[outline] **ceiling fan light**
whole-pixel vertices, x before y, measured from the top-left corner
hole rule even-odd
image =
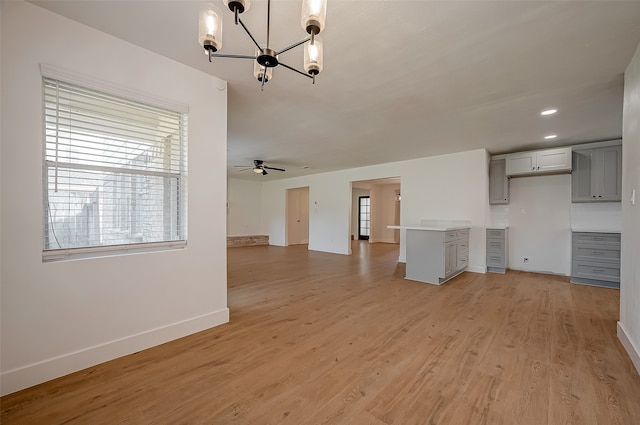
[[[253,167],[253,172],[257,174],[262,174],[264,170],[262,168],[256,167],[254,169]]]
[[[316,35],[323,31],[325,25],[327,6],[326,0],[303,0],[302,7],[302,16],[301,23],[302,27],[307,33]]]
[[[250,8],[250,0],[223,0],[223,2],[233,13],[237,8],[238,12],[238,13],[242,13],[246,11]]]
[[[316,36],[312,44],[310,41],[304,44],[304,68],[306,72],[312,75],[316,75],[322,71],[323,67],[323,44],[322,39],[318,36]]]
[[[200,13],[199,24],[199,43],[205,50],[205,54],[209,55],[209,51],[215,52],[221,49],[222,45],[222,22],[221,15],[215,6],[211,4],[206,4],[202,9]]]

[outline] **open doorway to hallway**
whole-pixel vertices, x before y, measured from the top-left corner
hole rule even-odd
[[[399,230],[387,229],[387,225],[399,225],[400,221],[401,183],[400,177],[385,178],[351,182],[352,188],[352,202],[350,226],[351,240],[367,240],[371,243],[381,242],[386,243],[399,243]]]

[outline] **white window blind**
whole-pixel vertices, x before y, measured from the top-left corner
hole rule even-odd
[[[94,253],[104,247],[106,251],[119,250],[130,251],[134,246],[147,250],[149,246],[176,245],[175,241],[186,241],[187,115],[49,78],[43,77],[43,97],[45,148],[43,168],[44,190],[44,258],[55,259],[62,255]]]

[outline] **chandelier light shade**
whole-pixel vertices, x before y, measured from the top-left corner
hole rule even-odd
[[[312,75],[316,75],[322,71],[323,65],[323,48],[322,39],[317,35],[312,42],[310,41],[304,45],[304,68],[306,72]]]
[[[206,4],[202,9],[200,13],[199,26],[199,42],[205,49],[205,55],[210,51],[215,52],[222,48],[222,16],[215,6],[212,4]]]
[[[200,12],[199,25],[199,41],[211,63],[213,57],[226,58],[249,59],[254,60],[254,76],[261,84],[262,91],[265,84],[273,78],[273,68],[281,66],[311,79],[314,84],[316,76],[323,70],[323,45],[322,40],[318,35],[324,30],[326,18],[327,4],[326,0],[302,0],[301,26],[309,36],[289,46],[279,50],[274,50],[270,45],[270,32],[271,0],[267,0],[267,21],[266,44],[261,47],[239,16],[250,9],[250,0],[223,0],[224,5],[234,14],[234,23],[241,26],[256,47],[255,56],[219,53],[222,47],[222,14],[211,4],[205,5]],[[280,59],[280,55],[304,44],[304,72],[284,63]]]
[[[301,24],[303,29],[309,34],[314,35],[318,35],[324,28],[326,17],[326,7],[327,5],[326,0],[303,0],[302,7],[302,19]]]

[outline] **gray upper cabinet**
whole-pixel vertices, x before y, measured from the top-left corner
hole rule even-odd
[[[575,150],[572,154],[573,169],[572,178],[572,202],[621,202],[622,148],[621,144],[607,147]]]
[[[522,152],[508,155],[506,161],[506,173],[508,176],[543,174],[548,174],[566,172],[570,172],[572,167],[571,160],[571,147],[563,148],[550,149],[538,151]]]
[[[489,204],[509,204],[509,181],[506,175],[506,159],[499,159],[497,160],[491,160],[489,166]]]

